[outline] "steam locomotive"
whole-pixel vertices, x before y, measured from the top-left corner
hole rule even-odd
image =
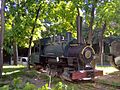
[[[63,77],[63,78],[71,81],[72,80],[81,80],[85,78],[94,78],[95,76],[102,75],[103,72],[98,70],[95,70],[93,65],[92,64],[93,60],[94,62],[94,57],[95,53],[94,50],[91,45],[84,43],[82,39],[82,17],[78,15],[77,18],[77,39],[72,38],[72,34],[69,32],[67,32],[66,37],[64,37],[60,35],[55,36],[41,39],[35,43],[36,48],[35,49],[37,56],[38,54],[38,59],[36,63],[35,61],[33,62],[37,65],[39,64],[43,69],[47,70],[54,76],[59,76]]]

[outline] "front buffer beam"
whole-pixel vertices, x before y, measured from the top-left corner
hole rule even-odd
[[[86,77],[86,79],[89,78],[93,78],[97,76],[103,76],[103,71],[101,70],[82,70],[78,71],[75,71],[71,73],[71,79],[74,80],[84,80]]]

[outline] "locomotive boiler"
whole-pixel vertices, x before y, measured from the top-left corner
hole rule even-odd
[[[58,76],[63,77],[63,78],[71,81],[72,80],[81,80],[85,78],[94,78],[95,76],[102,75],[103,72],[98,70],[95,70],[94,66],[92,64],[93,60],[94,62],[94,57],[95,53],[94,50],[91,45],[87,44],[84,41],[83,43],[82,32],[82,18],[78,13],[77,20],[77,38],[78,39],[72,38],[72,34],[69,32],[67,32],[66,37],[63,38],[63,36],[59,35],[47,38],[40,39],[38,44],[39,44],[37,52],[39,56],[38,62],[36,64],[42,65],[40,66],[45,70],[49,71],[53,76],[57,75]]]

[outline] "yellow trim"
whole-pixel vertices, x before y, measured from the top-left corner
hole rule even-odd
[[[92,54],[90,50],[89,50],[85,52],[85,56],[87,59],[91,57]]]
[[[70,44],[70,46],[78,46],[78,44]]]
[[[89,47],[91,48],[94,54],[95,54],[95,53],[94,49],[90,46],[85,46],[82,51],[81,54],[83,54],[85,49]]]

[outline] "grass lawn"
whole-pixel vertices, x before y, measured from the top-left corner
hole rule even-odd
[[[0,86],[6,85],[10,85],[11,87],[11,85],[16,86],[14,85],[13,84],[14,78],[20,78],[20,81],[22,81],[23,86],[26,85],[27,82],[29,82],[33,84],[37,87],[41,87],[45,85],[50,82],[50,77],[44,73],[45,74],[41,73],[40,73],[34,70],[35,69],[27,70],[28,69],[24,66],[20,65],[16,66],[3,66],[3,77],[0,79],[1,83],[0,81]],[[97,86],[96,83],[90,82],[81,82],[73,83],[63,80],[59,79],[61,78],[52,77],[51,82],[51,87],[58,87],[56,86],[60,83],[58,82],[62,82],[63,83],[58,86],[62,85],[62,87],[64,86],[64,89],[60,89],[62,90],[96,90],[96,87],[101,86],[100,85]],[[104,66],[96,66],[96,69],[101,70],[102,70],[104,71],[104,75],[117,71],[118,70],[113,67],[109,66],[110,67]],[[112,90],[112,89],[114,90],[114,87],[111,87],[111,89],[109,88],[103,90]],[[105,87],[102,87],[102,86],[98,88],[103,88]],[[11,89],[7,89],[9,90],[13,90],[13,88]],[[66,89],[65,88],[66,86],[68,88]],[[47,90],[48,89],[44,89],[42,90]],[[59,89],[55,89],[53,90],[57,90]],[[101,90],[103,89],[98,89]],[[41,90],[43,89],[39,89]]]
[[[3,71],[2,75],[6,75],[14,73],[19,72],[25,68],[25,66],[19,65],[17,66],[3,66]]]
[[[96,66],[96,69],[99,70],[103,70],[103,74],[106,75],[111,74],[109,73],[113,73],[119,70],[117,70],[117,69],[111,66]]]

